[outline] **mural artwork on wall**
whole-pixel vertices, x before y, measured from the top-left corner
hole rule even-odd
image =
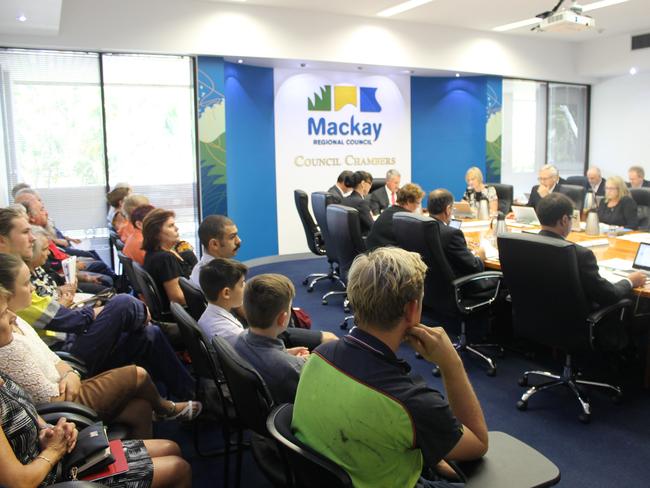
[[[486,106],[487,110],[486,131],[486,180],[489,182],[500,182],[501,172],[501,154],[502,132],[502,78],[489,77],[487,81],[487,102]]]
[[[226,133],[224,83],[224,66],[222,58],[206,57],[198,57],[198,130],[201,186],[201,200],[202,216],[213,214],[227,214],[226,175]]]

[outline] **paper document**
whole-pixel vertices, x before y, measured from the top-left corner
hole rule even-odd
[[[618,237],[616,238],[619,239],[637,243],[650,243],[650,233],[634,233]]]
[[[487,227],[491,224],[489,220],[463,220],[462,223],[462,228],[465,229],[473,227]]]
[[[76,264],[77,256],[72,256],[67,258],[62,261],[62,268],[66,283],[74,283],[76,280],[76,272],[77,268]]]
[[[611,270],[615,270],[630,271],[634,268],[632,266],[634,261],[617,258],[613,258],[605,260],[598,261],[599,268],[607,268]]]
[[[498,260],[499,256],[498,249],[494,246],[492,244],[489,240],[485,239],[481,239],[480,244],[484,250],[487,258],[488,259]]]
[[[584,247],[606,246],[610,245],[608,239],[604,238],[601,239],[597,239],[581,241],[575,242],[575,243]]]

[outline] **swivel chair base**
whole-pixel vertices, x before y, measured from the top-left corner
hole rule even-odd
[[[343,295],[344,295],[343,308],[345,313],[350,313],[349,300],[347,297],[347,291],[332,291],[325,294],[322,298],[322,302],[323,306],[328,304],[328,299],[330,296]]]
[[[538,392],[559,386],[566,386],[573,392],[581,406],[581,412],[579,415],[579,420],[584,423],[589,423],[591,416],[591,411],[589,402],[581,390],[580,385],[604,388],[613,392],[613,401],[618,402],[622,396],[622,390],[618,387],[604,383],[582,380],[577,379],[577,373],[572,367],[570,355],[567,355],[564,368],[561,375],[556,375],[546,371],[529,371],[525,372],[518,382],[520,386],[528,386],[528,375],[534,375],[541,376],[552,380],[539,385],[533,386],[526,391],[516,405],[519,410],[524,411],[527,409],[529,399]]]
[[[496,375],[496,362],[492,359],[475,348],[497,348],[497,353],[501,358],[504,354],[504,350],[499,344],[468,344],[464,320],[461,324],[461,332],[459,336],[458,341],[453,344],[455,349],[460,353],[467,352],[485,361],[488,365],[486,372],[487,375],[492,377]],[[435,366],[432,371],[433,376],[439,377],[441,373],[439,367]]]
[[[303,285],[309,284],[306,291],[310,293],[313,292],[315,284],[323,280],[329,279],[331,281],[339,283],[345,290],[345,283],[341,279],[337,268],[336,270],[334,266],[331,262],[330,264],[328,273],[313,273],[304,278]]]

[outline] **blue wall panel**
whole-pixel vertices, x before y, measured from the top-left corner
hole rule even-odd
[[[449,189],[457,200],[461,197],[466,187],[464,176],[467,169],[472,166],[478,166],[485,173],[486,149],[486,125],[487,81],[486,77],[455,78],[433,78],[411,77],[412,181],[419,183],[427,193],[435,188],[443,187]]]
[[[228,183],[227,187],[228,213],[238,226],[240,236],[243,242],[237,258],[242,260],[278,254],[276,189],[275,170],[274,100],[273,70],[225,63],[226,121],[227,126],[226,141],[228,150],[227,165]]]

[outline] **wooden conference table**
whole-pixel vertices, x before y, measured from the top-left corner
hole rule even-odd
[[[599,262],[605,260],[616,258],[633,261],[639,246],[639,243],[607,236],[603,234],[598,236],[588,235],[584,232],[571,232],[567,238],[570,241],[578,243],[582,241],[589,241],[607,239],[610,245],[602,245],[590,247]],[[464,233],[469,246],[473,248],[479,247],[481,239],[493,234],[488,225],[479,226],[480,221],[467,219],[461,227]],[[508,232],[520,232],[534,229],[539,230],[540,226],[522,226],[518,224],[508,225]],[[643,297],[650,297],[650,287],[647,283],[644,287],[638,287],[633,290],[636,295]],[[485,265],[487,269],[500,270],[500,264],[498,259],[487,259]]]

